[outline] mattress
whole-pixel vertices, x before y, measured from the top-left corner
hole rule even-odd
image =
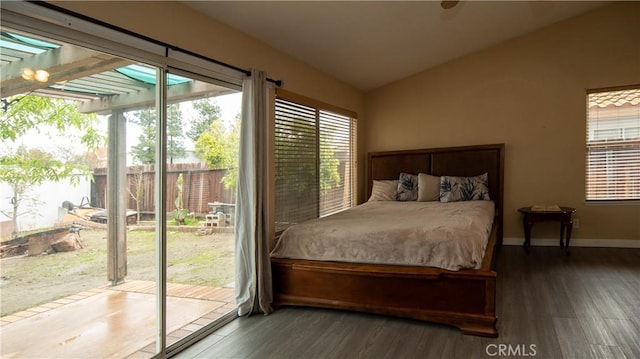
[[[275,258],[283,258],[375,264],[408,265],[435,267],[449,270],[480,269],[493,222],[495,207],[493,201],[471,201],[446,203],[436,202],[415,202],[381,201],[366,203],[336,214],[294,225],[288,228],[283,232],[271,254]]]

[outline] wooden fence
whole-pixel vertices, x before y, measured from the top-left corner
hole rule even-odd
[[[175,210],[175,201],[178,191],[176,184],[179,175],[183,174],[183,207],[194,213],[208,213],[210,209],[207,204],[212,202],[235,203],[234,191],[226,189],[220,180],[227,174],[227,169],[210,169],[203,164],[167,164],[167,211]],[[154,196],[155,184],[155,172],[153,165],[131,166],[127,168],[128,199],[127,208],[137,209],[135,197],[138,189],[140,189],[140,211],[150,213],[155,210],[155,200]],[[94,181],[91,192],[91,204],[95,207],[106,208],[106,198],[107,168],[97,168],[93,170]]]

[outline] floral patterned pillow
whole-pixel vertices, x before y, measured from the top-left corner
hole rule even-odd
[[[473,177],[466,177],[444,176],[440,177],[440,201],[443,202],[468,201],[473,200],[490,200],[488,186],[488,174],[486,173]]]
[[[399,179],[396,195],[396,201],[416,201],[418,197],[418,176],[413,174],[401,173]]]

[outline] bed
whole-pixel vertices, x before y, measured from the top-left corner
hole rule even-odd
[[[283,258],[274,253],[271,259],[273,280],[274,306],[306,306],[350,310],[402,317],[456,326],[465,334],[492,337],[498,337],[496,325],[496,273],[494,269],[495,252],[502,242],[504,144],[381,152],[369,153],[367,161],[367,195],[371,194],[374,181],[398,179],[401,173],[417,174],[422,173],[438,176],[450,176],[471,177],[486,173],[488,177],[488,191],[491,202],[493,219],[489,225],[487,238],[481,253],[469,269],[435,267],[416,262],[400,263],[390,260],[384,263],[372,263],[366,259],[346,261],[332,257],[316,257]]]

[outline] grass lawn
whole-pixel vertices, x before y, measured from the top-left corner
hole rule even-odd
[[[80,238],[85,248],[72,252],[58,253],[30,257],[24,256],[0,259],[0,316],[6,315],[51,301],[66,296],[110,284],[107,277],[107,249],[106,230],[86,229],[81,231]],[[223,286],[234,283],[234,235],[230,233],[217,233],[210,235],[199,236],[194,232],[168,232],[167,241],[168,282],[175,283],[210,286]],[[155,280],[155,233],[150,231],[127,231],[127,275],[125,280]]]

